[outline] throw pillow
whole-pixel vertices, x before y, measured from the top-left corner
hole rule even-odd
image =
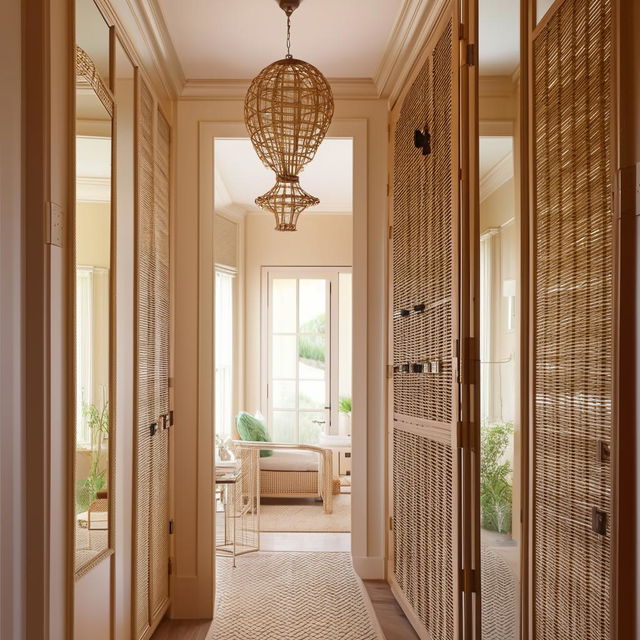
[[[242,412],[237,415],[236,421],[237,429],[241,439],[245,441],[249,441],[270,442],[271,440],[263,423],[259,420],[247,412]],[[260,450],[260,457],[268,457],[274,454],[272,450]]]

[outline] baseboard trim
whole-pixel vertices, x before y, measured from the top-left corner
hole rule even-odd
[[[361,557],[353,556],[352,559],[353,568],[359,577],[364,580],[385,580],[385,557],[371,557],[367,556]]]

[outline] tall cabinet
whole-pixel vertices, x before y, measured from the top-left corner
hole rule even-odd
[[[134,639],[141,640],[149,637],[166,611],[169,603],[169,429],[173,420],[169,405],[170,327],[170,250],[169,239],[170,217],[170,127],[144,81],[140,79],[138,85],[138,200],[136,230],[136,411],[137,419],[134,446],[134,522],[133,613]]]
[[[423,637],[446,640],[457,638],[460,630],[461,582],[461,556],[459,542],[461,506],[460,485],[461,461],[457,427],[460,417],[459,368],[459,270],[460,202],[458,181],[459,171],[459,21],[456,3],[448,2],[426,45],[425,53],[393,111],[391,128],[393,179],[391,194],[392,256],[390,286],[392,346],[392,414],[389,428],[391,492],[390,579],[394,593]]]

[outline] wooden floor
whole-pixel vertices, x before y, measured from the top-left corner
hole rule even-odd
[[[387,582],[380,580],[365,580],[364,583],[385,636],[386,640],[413,640],[418,638],[418,637],[392,593],[390,588]]]
[[[152,637],[152,640],[204,640],[211,625],[211,620],[170,620],[166,617],[160,624]]]
[[[364,582],[385,636],[386,640],[413,640],[418,638],[403,612],[393,596],[387,583],[383,581],[369,580]],[[151,640],[205,640],[211,621],[181,620],[171,620],[164,618]]]

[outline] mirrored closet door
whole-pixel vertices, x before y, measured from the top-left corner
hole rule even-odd
[[[112,373],[113,330],[112,313],[113,197],[113,146],[114,98],[109,86],[110,64],[110,29],[92,2],[79,0],[77,4],[76,85],[75,141],[76,175],[75,183],[74,320],[75,382],[73,390],[75,398],[74,464],[74,516],[73,527],[75,556],[74,565],[76,578],[88,571],[111,552],[111,501],[110,496],[112,463],[111,438],[113,430]]]

